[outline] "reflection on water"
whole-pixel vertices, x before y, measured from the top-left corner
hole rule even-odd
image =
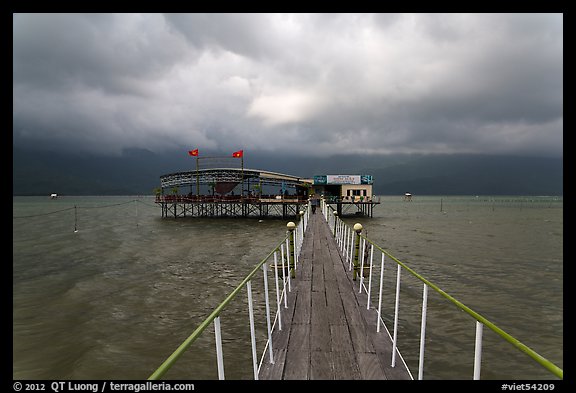
[[[14,197],[13,217],[13,228],[13,379],[142,379],[147,378],[285,235],[284,220],[180,218],[163,220],[151,197],[132,203],[133,197],[64,197],[57,200],[29,197]],[[563,219],[562,198],[537,198],[415,197],[408,203],[397,197],[383,197],[372,218],[348,217],[346,223],[361,222],[370,238],[436,284],[550,360],[563,368]],[[474,341],[474,321],[430,292],[424,378],[429,379],[471,379]],[[249,327],[245,295],[229,305],[221,317],[227,379],[252,379]],[[548,372],[485,328],[482,379],[549,379]],[[398,346],[413,372],[417,371],[422,287],[419,282],[403,275]],[[165,377],[175,379],[217,379],[213,330],[211,326]],[[386,276],[384,310],[393,310],[395,277],[390,270]],[[263,315],[262,283],[254,282],[256,315]],[[265,322],[259,317],[257,325],[259,351],[264,346]],[[391,328],[391,313],[383,316]]]

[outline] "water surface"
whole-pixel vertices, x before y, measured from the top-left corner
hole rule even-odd
[[[151,197],[117,197],[13,197],[13,379],[146,379],[285,235],[286,220],[179,218],[163,218]],[[421,274],[550,360],[563,368],[563,202],[561,197],[414,197],[411,203],[396,197],[382,197],[382,204],[376,207],[373,218],[346,217],[346,223],[362,222],[369,237]],[[475,322],[430,293],[429,302],[425,379],[471,379]],[[222,318],[226,378],[231,379],[252,379],[247,301],[244,296],[229,306]],[[486,329],[482,379],[551,379],[547,371]],[[413,373],[417,374],[420,321],[421,285],[408,279],[402,284],[399,347]],[[176,379],[217,379],[213,331],[210,327],[165,377]],[[262,283],[254,282],[256,314],[263,315]],[[260,352],[267,327],[261,317],[256,326]],[[387,274],[388,290],[393,291],[394,275]]]

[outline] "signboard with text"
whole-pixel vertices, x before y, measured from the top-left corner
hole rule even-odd
[[[372,175],[314,175],[314,185],[342,185],[346,184],[350,185],[369,184],[373,184],[373,180]]]
[[[359,175],[327,175],[327,184],[361,184],[361,176]]]

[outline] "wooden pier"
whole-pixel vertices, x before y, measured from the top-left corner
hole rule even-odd
[[[288,293],[288,308],[282,308],[282,330],[275,330],[272,336],[274,364],[264,361],[260,369],[259,378],[273,380],[408,380],[413,379],[397,351],[395,367],[391,367],[392,342],[386,329],[382,326],[380,333],[376,331],[377,312],[366,309],[366,293],[358,294],[358,282],[352,280],[352,275],[342,257],[326,222],[319,211],[311,215],[302,246],[296,278],[292,280],[292,291]]]
[[[239,197],[183,196],[178,195],[176,196],[168,195],[170,196],[157,196],[155,202],[161,206],[162,217],[226,217],[230,218],[234,217],[279,218],[285,219],[292,218],[297,218],[301,210],[305,209],[308,203],[308,199],[295,197],[291,198],[261,198]]]

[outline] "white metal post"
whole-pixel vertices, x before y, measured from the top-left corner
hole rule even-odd
[[[348,227],[343,221],[342,226],[342,247],[343,255],[346,254],[347,240],[347,233]]]
[[[281,311],[281,304],[279,286],[278,270],[277,251],[275,251],[274,254],[274,264],[275,270],[274,268],[275,276],[276,297],[277,299],[277,310],[278,316],[279,328],[280,332],[282,330]]]
[[[361,252],[360,256],[362,259],[361,263],[360,276],[359,289],[359,293],[363,292],[362,291],[363,282],[364,278],[364,257],[365,253],[366,241],[364,238],[361,238]]]
[[[253,304],[252,294],[251,281],[248,281],[247,284],[248,305],[249,311],[250,331],[251,337],[252,355],[253,363],[253,367],[254,379],[258,381],[258,369],[257,356],[256,343],[254,323]]]
[[[298,238],[299,240],[298,231],[296,227],[296,230],[293,231],[294,235],[294,255],[292,255],[294,267],[295,272],[297,270],[298,254]]]
[[[220,315],[214,319],[215,338],[216,344],[217,363],[219,380],[225,380],[224,373],[223,355],[222,344],[221,330],[220,321]]]
[[[398,321],[399,309],[399,303],[400,285],[401,271],[401,267],[398,263],[396,290],[395,308],[394,323],[393,345],[392,354],[392,362],[391,367],[395,367],[396,350],[397,344]]]
[[[371,244],[370,261],[369,269],[368,286],[367,306],[367,310],[371,309],[370,308],[371,288],[371,282],[373,263],[374,250],[374,246],[375,245]]]
[[[287,307],[287,296],[288,290],[287,290],[285,270],[284,259],[284,246],[285,245],[281,244],[281,255],[282,275],[283,283],[284,301],[284,305],[286,309]]]
[[[347,260],[348,257],[348,251],[349,253],[348,246],[348,226],[345,226],[344,231],[344,246],[343,244],[344,250],[344,255]]]
[[[346,243],[347,239],[346,235],[347,231],[347,227],[345,223],[343,221],[342,225],[341,240],[341,245],[342,255],[345,256],[346,254],[346,248],[347,244]]]
[[[288,238],[286,240],[286,260],[289,273],[287,276],[288,284],[288,289],[290,293],[291,291],[291,282],[290,263],[290,254],[289,239],[289,235]]]
[[[380,331],[381,311],[382,301],[383,279],[384,271],[385,258],[385,255],[386,254],[382,253],[381,265],[380,274],[379,293],[378,310],[377,331],[377,332],[381,332]]]
[[[348,243],[347,258],[349,259],[351,258],[353,247],[352,249],[353,243],[353,237],[354,239],[352,228],[351,226],[349,229],[348,227],[348,234],[349,238]]]
[[[423,367],[425,347],[425,341],[426,321],[427,307],[428,287],[425,283],[424,285],[423,291],[422,312],[421,328],[420,341],[419,366],[418,377],[419,381],[423,379]]]
[[[353,270],[352,269],[353,255],[354,253],[355,241],[354,237],[355,238],[354,234],[352,232],[351,246],[350,250],[351,250],[349,262],[349,271]]]
[[[483,326],[482,322],[476,321],[476,327],[475,348],[474,369],[474,373],[473,380],[480,380],[481,368],[482,344]]]
[[[274,364],[273,354],[272,339],[271,323],[270,316],[270,311],[268,291],[268,287],[266,263],[262,265],[264,276],[264,290],[266,310],[267,327],[268,335],[269,347],[268,345],[269,352],[270,364]]]

